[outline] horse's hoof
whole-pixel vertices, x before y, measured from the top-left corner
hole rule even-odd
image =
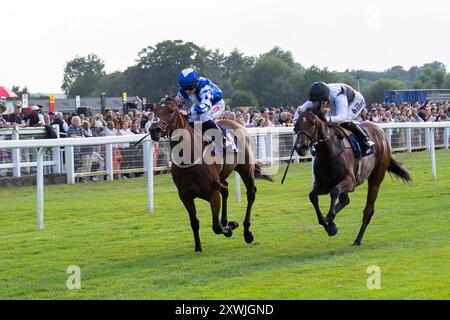
[[[202,247],[196,247],[195,250],[195,252],[202,252]]]
[[[359,246],[362,244],[358,241],[354,241],[353,246]]]
[[[238,226],[239,228],[239,224],[237,222],[233,221],[229,221],[228,224],[229,227],[233,230],[237,228]]]
[[[231,228],[229,227],[225,227],[227,228],[223,228],[223,234],[227,237],[231,237],[233,234],[233,232]]]
[[[335,236],[337,234],[338,230],[337,226],[334,224],[330,224],[332,225],[328,225],[327,231],[329,236],[332,237],[330,236]]]
[[[250,244],[251,243],[253,242],[254,238],[254,237],[250,231],[249,233],[245,233],[244,236],[246,243]]]

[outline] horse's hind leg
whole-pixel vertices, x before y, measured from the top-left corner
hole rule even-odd
[[[359,232],[357,237],[353,244],[359,246],[361,243],[362,238],[367,227],[370,222],[372,217],[374,213],[374,204],[377,198],[381,182],[380,180],[376,179],[376,182],[369,178],[369,184],[366,204],[363,213],[362,225]]]
[[[350,203],[350,200],[348,196],[348,193],[344,192],[339,195],[339,201],[335,208],[335,215]]]
[[[229,193],[228,188],[228,184],[226,180],[222,181],[221,182],[223,186],[220,191],[222,199],[222,212],[221,221],[222,227],[230,226],[233,229],[237,228],[239,225],[237,222],[233,221],[228,222],[227,217],[227,201]]]
[[[194,201],[192,198],[188,198],[180,193],[180,197],[189,215],[191,227],[194,235],[195,247],[195,251],[197,252],[201,252],[202,248],[199,235],[199,221],[196,216],[196,209]]]
[[[255,186],[255,182],[254,175],[249,173],[250,167],[249,165],[244,165],[239,167],[238,171],[246,187],[247,193],[246,191],[247,197],[247,206],[245,218],[243,225],[244,225],[244,238],[247,243],[252,243],[255,238],[250,230],[251,220],[251,214],[252,206],[255,200],[257,188]]]

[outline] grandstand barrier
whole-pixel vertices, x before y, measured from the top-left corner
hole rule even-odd
[[[0,137],[5,131],[4,140],[0,140],[0,170],[6,170],[11,171],[13,176],[23,175],[22,169],[28,169],[36,167],[37,185],[37,225],[40,230],[44,227],[44,204],[43,200],[44,184],[44,174],[51,172],[65,172],[67,176],[67,184],[73,184],[84,177],[101,176],[110,181],[120,174],[145,173],[147,177],[148,191],[148,211],[153,213],[153,176],[155,172],[167,171],[170,167],[170,149],[168,141],[153,142],[149,137],[143,141],[142,145],[135,147],[134,143],[140,140],[144,135],[83,138],[45,139],[35,139],[17,140],[24,135],[21,128],[15,137],[13,129],[0,129]],[[394,152],[403,151],[410,152],[420,150],[429,150],[431,154],[432,179],[437,180],[435,153],[436,148],[449,148],[449,142],[450,122],[423,123],[388,123],[378,124],[385,131]],[[288,161],[295,139],[292,127],[269,127],[265,128],[249,128],[248,130],[255,144],[256,160],[268,166],[276,166],[280,163]],[[83,163],[90,159],[90,152],[99,154],[99,166],[97,171],[86,171],[80,170],[80,156]],[[117,167],[117,150],[122,150],[122,154],[132,158],[136,165],[121,169]],[[36,151],[36,161],[22,161],[21,150]],[[240,202],[241,198],[240,183],[240,177],[236,173],[236,201]],[[293,162],[306,161],[311,161],[311,156],[300,157],[296,155]],[[42,129],[32,129],[28,133],[42,134]]]

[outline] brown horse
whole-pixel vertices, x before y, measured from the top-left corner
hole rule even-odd
[[[363,121],[362,126],[366,129],[371,139],[375,142],[374,153],[360,159],[355,158],[353,151],[346,137],[346,131],[338,126],[327,123],[311,112],[304,112],[300,114],[294,130],[298,135],[295,149],[303,156],[309,148],[314,147],[316,152],[313,167],[315,180],[309,197],[315,209],[319,222],[325,229],[329,236],[334,236],[338,230],[334,221],[336,214],[350,203],[348,193],[353,192],[356,187],[368,180],[368,191],[366,203],[363,213],[362,226],[353,245],[359,245],[366,229],[374,213],[374,205],[382,182],[387,170],[405,181],[410,181],[411,177],[407,170],[401,167],[398,162],[394,160],[390,146],[382,129],[373,123]],[[319,208],[318,195],[322,195],[330,193],[331,203],[328,215],[324,218]],[[337,198],[339,201],[336,205]]]
[[[195,251],[202,251],[199,233],[199,221],[196,216],[195,198],[200,198],[209,202],[212,213],[212,229],[217,234],[223,234],[227,237],[232,236],[233,231],[239,224],[233,221],[228,222],[227,213],[228,186],[226,179],[233,171],[237,171],[245,184],[247,192],[247,207],[244,223],[244,238],[247,243],[252,243],[254,238],[250,230],[251,211],[257,189],[255,185],[255,178],[259,178],[273,181],[272,176],[264,172],[256,162],[254,157],[252,140],[244,127],[231,120],[218,120],[219,124],[225,125],[234,130],[239,130],[244,135],[246,147],[241,152],[232,155],[232,161],[210,163],[203,161],[203,157],[212,151],[211,145],[201,144],[200,160],[195,158],[194,152],[196,141],[202,141],[201,135],[189,125],[184,117],[180,112],[178,108],[179,101],[166,97],[154,110],[155,120],[150,128],[150,133],[152,140],[157,141],[164,136],[169,138],[172,152],[172,163],[171,171],[174,183],[177,187],[179,196],[188,212],[195,242]],[[188,143],[191,147],[183,149],[181,153],[187,149],[190,154],[190,163],[178,163],[173,159],[177,149],[183,141]],[[178,129],[183,129],[186,140],[174,138]],[[222,215],[219,221],[221,201],[222,197]]]

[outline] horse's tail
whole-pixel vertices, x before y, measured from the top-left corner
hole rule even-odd
[[[412,178],[409,172],[404,168],[400,165],[401,164],[394,159],[392,158],[391,157],[387,170],[390,172],[394,174],[403,180],[403,181],[408,182],[412,181]]]
[[[259,164],[255,164],[255,178],[260,179],[268,180],[269,181],[273,182],[274,180],[273,175],[268,174]]]

